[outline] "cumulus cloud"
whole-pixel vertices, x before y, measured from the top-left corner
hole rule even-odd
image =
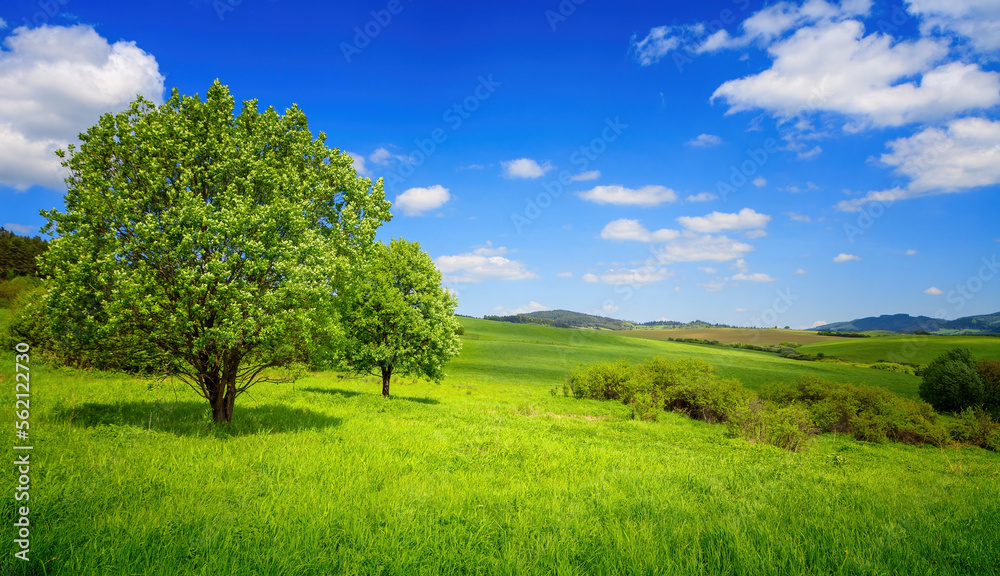
[[[690,195],[685,199],[689,202],[704,202],[714,200],[718,198],[718,196],[712,193],[706,192],[701,192],[701,193]]]
[[[512,315],[523,314],[538,311],[549,310],[552,308],[531,300],[529,304],[515,308],[508,308],[501,306],[494,307],[493,310],[497,315]]]
[[[393,206],[402,211],[405,216],[418,216],[440,207],[451,199],[449,190],[441,185],[435,185],[428,187],[416,187],[408,189],[396,197]]]
[[[495,248],[489,245],[470,252],[454,255],[443,255],[435,259],[435,264],[442,274],[445,281],[455,283],[480,283],[485,280],[520,280],[538,278],[535,274],[526,269],[523,263],[516,260],[512,260],[500,255],[508,252],[504,246]]]
[[[652,232],[646,229],[638,220],[624,219],[619,219],[611,222],[605,226],[601,233],[603,239],[620,241],[629,240],[644,242],[661,242],[671,240],[678,237],[680,233],[679,231],[670,229],[662,229]]]
[[[921,16],[920,29],[923,34],[944,33],[967,39],[977,51],[988,54],[1000,51],[1000,4],[992,0],[905,0],[908,12]]]
[[[663,268],[650,268],[632,269],[613,269],[599,275],[591,274],[586,274],[583,278],[584,282],[595,283],[599,282],[610,285],[618,285],[641,286],[655,283],[668,278],[673,275]]]
[[[535,179],[544,176],[544,174],[553,169],[553,166],[548,162],[541,164],[534,160],[529,158],[521,158],[508,161],[502,161],[501,165],[504,177],[515,179]]]
[[[886,190],[869,192],[864,197],[843,201],[837,205],[843,211],[857,211],[862,205],[872,202],[891,202],[912,197],[961,192],[1000,183],[1000,121],[972,117],[952,120],[942,128],[933,127],[925,128],[913,136],[900,138],[886,143],[890,151],[880,156],[881,163],[893,168],[896,174],[911,179],[906,186]]]
[[[723,142],[720,136],[709,134],[700,134],[699,136],[687,142],[687,145],[695,147],[712,147],[720,145]]]
[[[964,111],[988,108],[1000,103],[1000,74],[982,69],[978,65],[947,61],[949,49],[945,41],[927,38],[893,43],[892,36],[876,33],[865,36],[863,24],[855,19],[800,28],[790,37],[772,44],[767,50],[773,59],[772,66],[761,73],[725,82],[713,93],[712,100],[724,100],[729,106],[729,113],[761,108],[782,118],[792,118],[806,111],[839,113],[850,117],[844,127],[849,130],[859,130],[868,126],[893,127],[912,123],[946,119]]]
[[[581,277],[582,281],[589,283],[596,283],[600,281],[597,275],[591,273],[587,273]]]
[[[746,253],[754,250],[754,247],[746,243],[731,239],[725,236],[697,235],[688,233],[680,238],[653,249],[654,254],[659,262],[665,263],[708,261],[724,262],[740,258]]]
[[[0,183],[23,190],[35,185],[61,189],[66,175],[53,151],[76,141],[76,136],[98,121],[100,114],[123,110],[139,94],[156,103],[162,103],[164,81],[154,57],[136,46],[134,42],[120,40],[111,44],[90,26],[79,25],[70,27],[46,26],[33,29],[18,27],[3,41],[5,50],[0,50],[0,84],[5,88],[0,94]]]
[[[841,253],[832,259],[836,263],[843,263],[851,261],[857,261],[862,259],[858,256],[851,254]]]
[[[371,173],[366,166],[366,161],[364,157],[358,154],[346,150],[344,151],[353,161],[353,166],[359,176],[363,176],[366,177],[371,175]]]
[[[580,197],[586,200],[600,204],[651,206],[677,201],[677,194],[672,190],[663,186],[655,185],[648,185],[638,189],[632,189],[617,185],[598,186],[588,191],[580,193]]]
[[[745,230],[765,227],[771,219],[770,215],[761,214],[750,208],[745,208],[737,213],[723,213],[715,211],[708,215],[697,217],[678,217],[677,221],[687,229],[702,233],[712,233],[724,230]]]
[[[592,170],[579,173],[570,177],[570,181],[576,182],[581,181],[586,181],[595,180],[600,178],[601,172],[598,170]]]
[[[924,294],[936,296],[944,294],[944,291],[933,286],[923,291]]]

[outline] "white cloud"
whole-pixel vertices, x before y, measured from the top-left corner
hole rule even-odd
[[[408,189],[396,197],[393,206],[402,211],[405,216],[419,216],[431,210],[437,209],[450,200],[449,190],[441,185],[434,185],[429,187],[416,187]]]
[[[699,283],[696,283],[697,286],[703,287],[706,291],[711,292],[716,292],[720,291],[726,287],[727,283],[727,279],[722,279],[720,280],[716,280]]]
[[[392,159],[392,153],[387,149],[383,147],[378,147],[369,157],[370,161],[377,164],[386,164],[391,157]]]
[[[711,100],[722,99],[730,106],[728,113],[761,108],[786,120],[810,112],[835,112],[849,116],[844,129],[858,130],[871,125],[880,127],[899,126],[911,123],[946,119],[964,111],[992,107],[1000,102],[1000,73],[983,71],[978,65],[946,61],[949,50],[946,42],[927,38],[893,43],[892,37],[878,33],[864,36],[864,25],[855,19],[834,23],[824,23],[799,29],[790,37],[772,44],[767,50],[773,59],[772,67],[758,74],[725,82],[714,93]]]
[[[784,190],[791,193],[798,193],[807,191],[820,190],[819,186],[810,181],[801,186],[794,184],[787,186]]]
[[[687,145],[695,147],[712,147],[721,145],[723,141],[720,136],[709,134],[700,134],[699,136],[687,142]]]
[[[5,223],[2,227],[9,231],[17,233],[17,234],[26,236],[36,234],[39,230],[38,226],[23,225],[14,223]]]
[[[619,311],[619,306],[611,302],[606,302],[601,309],[604,313],[613,313]]]
[[[507,253],[507,249],[503,247],[493,248],[490,244],[486,247],[477,249],[471,252],[454,255],[444,255],[435,259],[435,264],[441,272],[446,282],[461,283],[479,283],[485,280],[519,280],[537,278],[535,274],[527,270],[522,262],[506,258],[497,254]]]
[[[833,258],[833,261],[837,263],[842,263],[850,261],[854,261],[861,260],[861,258],[855,255],[844,253],[842,253]]]
[[[795,212],[787,212],[786,215],[793,221],[803,222],[808,223],[812,222],[812,218],[807,215],[800,214]]]
[[[964,192],[976,188],[1000,183],[1000,122],[981,118],[962,118],[949,121],[943,129],[934,127],[926,128],[913,136],[896,139],[886,144],[890,151],[879,158],[883,164],[893,167],[895,173],[910,179],[908,186],[887,190],[870,192],[863,197],[839,203],[838,208],[847,211],[857,211],[861,205],[872,202],[892,202],[901,199],[946,193]]]
[[[766,186],[767,182],[766,178],[760,177],[753,179],[752,184],[757,187],[762,187]]]
[[[358,154],[346,150],[344,151],[353,161],[353,166],[358,175],[367,177],[371,175],[371,173],[366,166],[366,161],[364,157]]]
[[[737,230],[763,228],[771,220],[770,216],[759,213],[750,208],[745,208],[737,213],[723,213],[715,211],[708,215],[699,217],[678,217],[677,221],[686,228],[701,233],[712,233],[724,230]]]
[[[503,170],[503,176],[507,178],[530,179],[535,179],[543,176],[554,167],[547,161],[541,165],[535,160],[528,158],[522,158],[513,160],[500,162]]]
[[[634,35],[631,40],[631,46],[635,53],[637,60],[641,66],[648,66],[657,62],[669,52],[681,46],[682,42],[677,33],[684,29],[665,26],[653,27],[648,34],[641,40],[637,41]]]
[[[923,34],[928,35],[934,32],[948,33],[969,39],[976,50],[985,53],[1000,51],[1000,5],[994,0],[919,0],[906,0],[908,11],[921,17],[920,29]]]
[[[714,200],[718,198],[718,196],[714,194],[707,192],[702,192],[694,195],[690,195],[685,199],[689,202],[704,202]]]
[[[658,282],[668,278],[672,275],[665,269],[641,268],[643,269],[613,269],[599,275],[588,274],[583,277],[583,281],[593,283],[598,282],[610,285],[618,285],[641,286]]]
[[[708,261],[724,262],[740,258],[747,252],[754,250],[753,246],[724,236],[718,236],[706,235],[700,236],[688,233],[677,239],[652,250],[660,263]]]
[[[924,294],[936,296],[944,294],[944,291],[933,286],[923,291]]]
[[[707,274],[713,275],[717,273],[717,269],[710,267],[698,267],[697,270],[703,272]]]
[[[774,278],[764,273],[745,273],[741,272],[734,275],[729,279],[737,281],[760,282],[771,282],[776,280]]]
[[[653,206],[668,202],[674,202],[677,198],[676,192],[663,186],[655,185],[648,185],[638,189],[632,189],[617,185],[598,186],[588,191],[580,193],[580,198],[600,204]]]
[[[0,30],[8,28],[7,27],[7,22],[2,18],[0,18]]]
[[[905,251],[905,255],[909,256],[916,255],[918,252],[916,250],[912,249],[908,249]]]
[[[531,300],[529,304],[512,309],[501,306],[494,307],[493,311],[499,315],[515,315],[538,311],[549,310],[552,308]]]
[[[794,273],[794,274],[799,275],[803,275],[808,274],[806,273],[808,272],[801,268],[798,268]]]
[[[556,277],[561,278],[569,278],[573,276],[573,272],[561,272],[556,274]]]
[[[680,231],[669,229],[662,229],[652,232],[643,227],[638,220],[624,219],[619,219],[611,222],[605,226],[601,233],[603,239],[620,241],[629,240],[644,242],[662,242],[672,240],[680,235]]]
[[[816,328],[828,324],[828,322],[824,320],[817,320],[812,324],[811,328]]]
[[[137,47],[134,42],[120,40],[112,44],[88,26],[79,25],[70,27],[46,26],[37,28],[17,27],[3,42],[6,49],[0,51],[0,109],[0,182],[23,191],[34,184],[61,190],[66,175],[53,151],[76,141],[76,136],[97,122],[101,114],[125,109],[138,93],[157,104],[162,102],[164,77],[160,73],[155,58]]]
[[[744,233],[743,236],[748,239],[756,239],[767,236],[767,231],[760,229],[753,229],[755,230],[750,230]]]
[[[594,180],[600,178],[601,172],[598,170],[590,170],[592,171],[587,171],[574,175],[570,177],[570,181],[576,182],[581,181],[587,181]]]

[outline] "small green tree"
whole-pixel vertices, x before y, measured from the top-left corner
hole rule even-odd
[[[355,372],[382,376],[382,396],[389,396],[391,378],[394,373],[426,376],[435,380],[444,378],[443,365],[461,349],[457,332],[460,325],[453,314],[457,303],[454,294],[441,286],[441,275],[430,258],[417,243],[394,238],[388,245],[376,243],[372,254],[357,264],[355,274],[339,291],[341,318],[346,338],[343,354],[344,363]]]
[[[139,97],[125,112],[105,115],[81,137],[81,147],[58,152],[72,175],[67,179],[66,211],[42,211],[58,236],[50,244],[42,270],[52,277],[44,308],[49,334],[63,350],[104,349],[106,342],[140,342],[163,356],[162,373],[178,376],[209,402],[215,422],[231,422],[235,399],[255,383],[271,379],[269,368],[300,360],[309,343],[332,338],[335,285],[347,262],[373,244],[376,228],[391,217],[381,183],[357,177],[349,156],[326,146],[323,132],[313,139],[304,113],[294,105],[281,116],[272,108],[258,113],[256,100],[246,101],[237,116],[229,89],[216,80],[203,100],[174,93],[161,107]]]
[[[976,371],[976,364],[969,349],[965,348],[955,348],[944,353],[929,363],[924,370],[922,383],[919,388],[920,397],[934,407],[939,412],[957,412],[969,407],[982,404],[984,395],[983,383]]]

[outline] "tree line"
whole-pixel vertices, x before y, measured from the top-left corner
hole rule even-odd
[[[33,237],[21,236],[0,226],[0,280],[9,280],[21,276],[38,276],[39,272],[36,258],[46,252],[49,243],[37,235]]]

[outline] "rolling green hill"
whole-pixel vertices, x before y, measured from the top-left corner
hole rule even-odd
[[[754,386],[774,380],[789,381],[810,370],[826,379],[881,385],[912,396],[917,378],[850,366],[785,360],[770,354],[622,336],[621,332],[561,329],[463,318],[463,350],[441,384],[406,378],[394,379],[392,399],[382,399],[378,380],[318,372],[292,384],[257,386],[237,401],[232,425],[213,424],[204,403],[179,382],[48,367],[31,359],[31,570],[4,563],[14,573],[84,576],[112,574],[310,576],[316,574],[754,574],[885,574],[1000,575],[1000,478],[1000,457],[981,449],[863,443],[841,434],[820,436],[806,452],[795,453],[726,436],[724,428],[666,412],[657,423],[632,420],[627,405],[553,395],[569,367],[605,359],[694,356],[716,364],[720,372]],[[15,466],[2,466],[0,515],[14,518]],[[13,354],[0,352],[0,381],[13,382]],[[13,410],[0,411],[0,428],[13,430]],[[12,522],[4,522],[2,540],[13,543]],[[10,441],[4,451],[8,464],[16,457]]]
[[[965,333],[1000,333],[1000,312],[992,314],[965,317],[950,321],[922,316],[913,317],[906,314],[884,315],[876,317],[867,317],[846,322],[830,323],[813,329],[819,331],[848,332],[885,331],[905,333],[911,333],[920,330],[932,333],[948,334]]]
[[[960,347],[968,347],[975,357],[1000,359],[1000,338],[987,336],[930,336],[894,335],[875,338],[853,339],[836,339],[831,341],[807,344],[797,349],[803,353],[813,355],[818,353],[851,361],[869,363],[880,361],[901,362],[924,365],[949,349]]]

